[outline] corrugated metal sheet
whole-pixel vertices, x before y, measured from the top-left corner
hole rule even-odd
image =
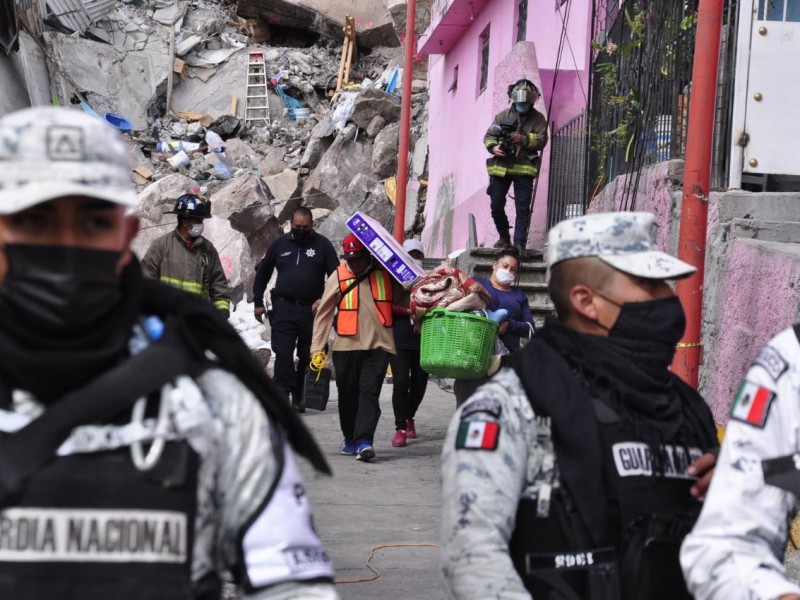
[[[115,0],[47,0],[47,3],[51,10],[63,25],[78,32],[83,33],[86,29],[113,9],[115,5]]]
[[[95,23],[112,10],[118,2],[118,0],[84,0],[83,3],[85,9],[92,23]]]

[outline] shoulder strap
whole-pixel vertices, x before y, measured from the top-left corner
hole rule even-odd
[[[353,288],[357,286],[365,279],[369,276],[371,272],[375,270],[374,267],[370,267],[361,274],[357,276],[353,282],[348,286],[343,293],[340,288],[339,292],[341,297],[345,297]]]
[[[139,354],[132,357],[117,367],[105,373],[85,386],[68,394],[48,408],[42,415],[20,430],[0,439],[0,507],[10,506],[29,477],[51,460],[58,448],[74,428],[87,423],[100,422],[112,417],[133,404],[139,398],[160,387],[181,374],[191,373],[199,364],[180,343],[176,343],[170,332],[165,332],[164,337]]]

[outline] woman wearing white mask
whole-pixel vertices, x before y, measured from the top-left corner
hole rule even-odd
[[[519,254],[513,249],[508,249],[500,252],[495,260],[491,277],[487,279],[479,276],[474,277],[487,291],[493,300],[487,308],[493,311],[503,309],[507,311],[507,317],[499,323],[499,338],[508,350],[512,352],[519,349],[521,338],[529,338],[535,331],[532,315],[526,294],[521,290],[513,285],[520,265]]]
[[[499,339],[509,352],[519,350],[521,337],[529,338],[535,331],[532,315],[526,294],[521,290],[513,285],[520,265],[519,255],[514,247],[500,251],[496,258],[490,278],[476,276],[472,277],[485,288],[492,300],[487,309],[496,313],[502,309],[507,313],[499,322]],[[454,391],[457,406],[463,404],[490,376],[467,380],[454,380]]]

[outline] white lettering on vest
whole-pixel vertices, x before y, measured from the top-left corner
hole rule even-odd
[[[26,508],[11,508],[0,513],[0,562],[143,562],[182,563],[187,560],[187,520],[185,514],[171,511]]]
[[[612,452],[619,477],[638,476],[649,476],[653,474],[653,459],[651,451],[648,445],[640,442],[623,442],[612,445]],[[688,457],[683,446],[662,445],[660,451],[660,455],[664,477],[684,479],[695,479],[686,474],[686,470],[690,464],[702,455],[701,449],[692,447],[688,449],[689,453]]]

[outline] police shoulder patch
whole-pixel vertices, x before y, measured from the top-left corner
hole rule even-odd
[[[759,352],[750,366],[761,366],[773,379],[777,381],[781,375],[787,371],[789,366],[787,362],[776,349],[770,346],[765,346]]]
[[[744,422],[759,428],[763,428],[766,423],[770,406],[776,395],[772,390],[749,381],[744,380],[739,387],[735,396],[731,409],[731,418],[738,421]]]
[[[501,429],[499,423],[488,421],[468,421],[460,423],[456,440],[456,449],[483,450],[492,451],[496,450]]]
[[[500,416],[502,409],[500,401],[494,398],[479,398],[466,404],[462,409],[461,418],[462,421],[467,420],[468,417],[477,413],[487,413],[496,419]]]

